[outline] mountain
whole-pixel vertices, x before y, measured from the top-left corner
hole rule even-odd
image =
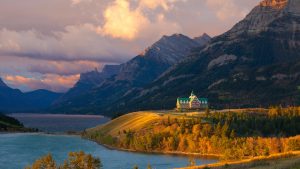
[[[116,81],[126,81],[130,83],[134,86],[142,86],[152,81],[160,75],[167,69],[181,60],[190,52],[192,48],[199,46],[198,42],[193,40],[188,37],[181,34],[175,34],[171,36],[163,36],[158,42],[154,43],[151,47],[147,48],[144,52],[126,63],[121,65],[121,69],[120,73],[116,77]]]
[[[114,102],[125,96],[129,92],[137,88],[141,88],[157,79],[162,73],[185,58],[190,53],[193,48],[205,45],[204,43],[200,44],[195,40],[181,34],[176,34],[169,36],[164,36],[158,41],[145,50],[144,52],[125,63],[120,65],[120,71],[115,75],[107,78],[98,85],[94,85],[85,92],[79,94],[73,95],[67,99],[60,102],[56,102],[52,107],[51,112],[57,112],[88,113],[100,113],[105,114],[109,108],[110,109]],[[208,35],[204,37],[208,40]],[[74,93],[71,88],[70,93]],[[85,82],[87,80],[81,80]],[[198,39],[200,42],[201,38]]]
[[[211,37],[207,34],[205,32],[202,36],[196,37],[194,39],[200,46],[204,46],[210,42],[211,41]]]
[[[50,106],[54,101],[54,100],[58,99],[61,95],[60,93],[55,93],[50,91],[44,90],[38,90],[30,92],[24,93],[17,89],[13,89],[9,87],[3,82],[1,78],[0,79],[0,111],[9,112],[33,112],[42,110]]]
[[[0,77],[0,88],[6,88],[7,86],[2,80]]]
[[[84,94],[93,88],[101,84],[104,80],[113,76],[119,73],[120,69],[120,65],[105,65],[102,71],[100,73],[97,68],[93,71],[80,74],[80,78],[73,88],[71,88],[68,92],[63,95],[57,100],[53,103],[55,104],[58,104],[62,102],[66,101],[74,97]]]
[[[211,107],[217,108],[236,107],[257,107],[262,106],[266,107],[279,104],[286,105],[292,105],[299,104],[300,64],[300,0],[264,0],[249,13],[242,21],[238,23],[229,31],[217,37],[213,38],[207,46],[193,51],[185,60],[174,66],[152,83],[142,88],[129,92],[126,97],[120,99],[110,111],[122,113],[139,110],[175,108],[176,98],[180,96],[187,96],[192,90],[200,96],[209,98]]]

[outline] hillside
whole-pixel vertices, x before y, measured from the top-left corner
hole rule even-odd
[[[137,131],[141,130],[152,123],[162,119],[164,117],[152,112],[138,112],[134,113],[131,113],[120,117],[111,121],[107,124],[94,128],[88,130],[87,132],[100,132],[107,135],[116,136],[118,135],[119,131],[128,130]]]
[[[80,95],[82,95],[91,90],[102,83],[106,79],[111,77],[117,74],[120,70],[120,65],[105,65],[102,71],[101,72],[96,69],[93,71],[88,72],[80,74],[80,78],[76,84],[69,90],[53,103],[54,104],[59,104],[66,101],[71,100],[71,99]]]
[[[109,116],[113,116],[109,109],[113,109],[113,103],[127,96],[128,92],[132,91],[138,88],[142,88],[152,82],[168,69],[182,60],[190,53],[192,49],[208,43],[210,38],[207,34],[203,35],[203,38],[199,37],[195,40],[181,34],[175,34],[170,36],[164,36],[145,50],[144,52],[125,63],[120,65],[120,68],[118,72],[112,76],[106,78],[88,88],[85,88],[84,92],[79,93],[74,89],[77,89],[79,84],[84,83],[86,79],[81,79],[77,85],[72,89],[61,99],[56,102],[51,108],[50,112],[73,113],[100,113]],[[69,96],[71,97],[64,97]]]
[[[119,112],[124,113],[137,110],[170,109],[174,108],[177,97],[187,96],[192,90],[200,97],[208,97],[211,107],[218,108],[224,108],[229,107],[233,108],[248,107],[268,107],[272,105],[296,105],[300,103],[299,99],[300,94],[299,90],[300,78],[299,74],[300,68],[300,1],[296,0],[281,0],[277,1],[265,0],[254,8],[246,17],[245,19],[238,23],[229,31],[219,36],[212,39],[207,47],[200,49],[196,49],[183,61],[176,65],[166,72],[158,79],[145,87],[131,91],[124,98],[120,98],[115,104],[111,112]]]
[[[0,111],[7,112],[29,112],[40,111],[47,108],[57,99],[62,95],[59,93],[52,92],[47,90],[38,90],[30,92],[25,93],[17,89],[13,89],[9,87],[3,82],[1,78],[0,79]]]
[[[13,118],[0,113],[0,132],[20,132],[33,131],[35,130],[25,128],[19,121]]]
[[[218,157],[223,160],[237,160],[250,159],[254,157],[264,156],[266,157],[280,153],[286,153],[300,150],[300,107],[292,107],[286,108],[276,107],[268,110],[262,109],[248,109],[217,112],[188,113],[166,112],[139,112],[127,114],[115,119],[104,125],[89,129],[82,133],[83,137],[111,147],[126,150],[144,152],[149,152],[179,154],[188,154]]]

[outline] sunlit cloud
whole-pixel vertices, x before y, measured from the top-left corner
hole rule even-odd
[[[71,4],[73,5],[77,5],[84,2],[92,2],[92,0],[71,0]]]
[[[4,76],[4,80],[8,82],[10,85],[14,87],[23,86],[27,88],[32,90],[39,89],[46,89],[58,92],[64,92],[68,90],[70,88],[77,82],[80,76],[81,75],[63,76],[56,75],[50,74],[46,74],[42,78],[38,78],[30,77],[32,78],[21,76],[12,76],[10,75]]]
[[[142,8],[147,8],[152,9],[152,10],[157,8],[160,7],[167,11],[171,8],[172,8],[172,7],[175,2],[181,1],[184,2],[188,0],[140,0],[139,7]]]
[[[135,38],[142,29],[149,24],[149,21],[138,8],[133,10],[130,9],[130,4],[128,0],[115,0],[114,3],[107,8],[104,13],[105,23],[103,27],[103,31],[105,35],[109,35],[113,37],[114,38],[118,38],[131,40]]]
[[[103,67],[102,63],[87,61],[67,62],[60,62],[52,61],[48,61],[47,64],[43,63],[37,64],[33,64],[29,66],[28,71],[33,73],[48,74],[67,75],[67,76],[81,74],[79,73],[91,71],[95,69],[95,68],[99,69]]]

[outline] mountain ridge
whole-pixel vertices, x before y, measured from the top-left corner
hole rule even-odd
[[[298,103],[298,99],[299,93],[297,88],[300,81],[299,73],[300,69],[300,20],[299,15],[293,14],[293,11],[300,11],[300,1],[290,0],[285,6],[281,6],[274,9],[269,6],[265,6],[257,5],[244,19],[238,23],[231,29],[223,34],[212,39],[210,43],[205,47],[194,52],[187,58],[173,67],[158,79],[145,87],[131,92],[127,97],[118,101],[110,111],[111,113],[116,112],[123,113],[140,110],[167,109],[175,108],[176,97],[188,95],[192,90],[202,97],[208,97],[212,107],[216,108],[237,107],[258,107],[262,106],[266,107],[279,104],[286,105],[294,105]],[[268,21],[261,25],[260,23],[262,18]],[[288,9],[293,3],[293,10]]]
[[[3,111],[7,113],[20,113],[28,112],[30,113],[42,111],[50,106],[54,101],[60,97],[61,93],[57,93],[42,89],[24,93],[18,89],[13,89],[8,86],[3,82],[1,78],[0,79],[0,111]]]
[[[79,79],[74,86],[70,89],[58,99],[53,103],[54,105],[67,100],[72,97],[83,94],[88,91],[104,82],[105,79],[115,75],[120,71],[120,65],[105,65],[100,73],[96,67],[95,70],[81,74]]]
[[[7,86],[3,81],[1,77],[0,78],[0,87],[7,87]]]
[[[181,34],[174,34],[170,36],[164,36],[148,48],[141,54],[137,56],[125,63],[120,65],[120,71],[115,75],[109,78],[106,78],[100,85],[94,86],[85,93],[82,93],[82,95],[67,99],[62,102],[56,102],[52,107],[51,111],[54,112],[82,112],[86,111],[95,113],[95,110],[103,110],[110,106],[110,104],[125,96],[131,91],[144,86],[151,82],[172,66],[182,60],[193,48],[201,46],[197,41]],[[206,40],[209,38],[206,35]]]

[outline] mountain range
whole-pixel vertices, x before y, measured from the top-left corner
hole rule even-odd
[[[66,113],[70,112],[77,113],[103,113],[108,110],[112,103],[116,102],[121,98],[125,97],[129,93],[137,88],[141,88],[151,83],[171,67],[183,60],[191,53],[192,49],[203,46],[210,41],[210,37],[206,34],[200,37],[193,39],[181,34],[176,34],[169,36],[165,36],[149,47],[142,53],[125,63],[114,67],[117,67],[117,71],[113,71],[104,69],[101,73],[93,71],[88,73],[82,74],[78,83],[68,92],[59,99],[52,107],[51,112],[59,112]],[[88,87],[81,88],[83,83],[88,84]],[[102,75],[103,73],[108,74],[104,79]],[[79,90],[85,92],[78,93]]]
[[[113,116],[118,113],[127,113],[132,111],[162,109],[171,109],[175,107],[177,97],[188,96],[192,90],[200,97],[207,97],[212,108],[268,107],[274,105],[295,105],[300,103],[300,15],[300,0],[262,0],[245,18],[223,34],[212,38],[205,34],[193,39],[181,34],[176,34],[169,36],[165,36],[149,47],[142,53],[122,65],[108,65],[100,72],[96,70],[82,74],[79,80],[74,87],[54,101],[47,111],[54,113],[69,113],[102,114],[108,116]]]
[[[165,36],[142,53],[125,64],[120,65],[120,72],[96,85],[84,94],[66,100],[55,105],[53,111],[100,113],[110,116],[114,113],[126,113],[131,111],[155,109],[170,109],[175,107],[176,98],[180,96],[187,96],[192,90],[201,97],[207,97],[212,108],[267,107],[273,105],[294,105],[299,103],[300,63],[300,0],[264,0],[258,5],[241,21],[228,31],[221,35],[211,39],[205,34],[200,38],[191,39],[183,35],[177,34],[169,37]]]
[[[214,108],[265,107],[282,104],[283,106],[299,104],[300,64],[300,0],[264,0],[247,15],[245,19],[235,25],[232,29],[225,33],[212,39],[210,43],[203,49],[197,50],[182,62],[173,67],[154,82],[141,89],[132,92],[118,102],[110,112],[115,112],[119,111],[126,112],[137,110],[141,107],[143,110],[154,109],[174,108],[177,96],[187,96],[192,90],[200,96],[209,98],[210,106]]]
[[[61,96],[61,94],[60,93],[56,93],[46,90],[38,90],[30,92],[24,93],[21,91],[17,89],[13,89],[9,87],[3,82],[1,78],[0,79],[0,112],[8,113],[17,112],[34,112],[44,110],[50,106],[53,102]]]

